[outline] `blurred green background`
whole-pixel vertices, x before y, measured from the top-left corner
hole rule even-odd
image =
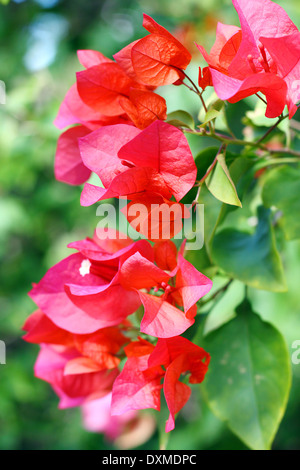
[[[57,139],[60,133],[52,124],[66,91],[75,82],[75,72],[81,68],[77,61],[76,50],[86,48],[99,50],[109,57],[130,42],[145,35],[142,25],[142,13],[146,12],[167,28],[177,32],[194,54],[194,63],[188,68],[195,81],[200,60],[194,40],[208,47],[213,44],[217,20],[238,25],[238,19],[230,0],[212,0],[205,2],[198,0],[59,0],[12,0],[6,5],[0,4],[0,79],[6,83],[7,100],[5,105],[0,105],[0,252],[1,261],[0,282],[0,339],[5,341],[7,346],[7,365],[0,365],[0,449],[112,449],[113,445],[97,434],[88,433],[82,429],[80,411],[76,409],[61,411],[57,409],[58,400],[48,385],[33,377],[33,366],[39,347],[23,342],[21,328],[26,318],[36,307],[27,295],[32,283],[38,281],[49,267],[68,254],[67,243],[92,234],[97,222],[95,207],[83,208],[78,204],[81,188],[68,186],[54,180],[53,165]],[[289,348],[300,336],[299,267],[300,263],[300,244],[297,240],[286,245],[283,250],[289,290],[285,295],[250,291],[250,296],[257,312],[276,325],[285,336]],[[169,449],[245,449],[245,447],[203,404],[196,388],[196,393],[179,418],[169,443]],[[274,443],[273,449],[300,449],[300,400],[299,395],[300,365],[293,365],[293,386],[288,408]],[[169,112],[181,108],[197,114],[198,104],[184,87],[168,87],[163,93],[167,100]],[[298,26],[300,21],[300,4],[298,0],[278,1]],[[153,449],[158,448],[158,437],[156,433],[142,448]]]

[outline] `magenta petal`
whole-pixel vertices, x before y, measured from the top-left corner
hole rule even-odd
[[[125,47],[113,56],[117,63],[119,64],[129,77],[137,81],[138,81],[132,64],[131,52],[133,47],[140,41],[136,40]]]
[[[297,27],[290,19],[284,9],[272,1],[268,0],[233,0],[233,4],[237,11],[239,16],[242,32],[242,41],[236,56],[229,67],[229,74],[241,79],[253,72],[246,58],[251,54],[255,61],[260,55],[258,47],[259,39],[262,36],[274,38],[291,34],[298,31]]]
[[[114,237],[118,237],[119,232],[117,232],[113,229],[109,229],[109,234],[113,237],[110,239],[99,239],[96,235],[95,240],[87,239],[70,243],[67,247],[76,249],[84,256],[90,260],[114,263],[114,266],[118,266],[119,262],[124,262],[128,257],[133,255],[135,252],[139,252],[144,257],[153,262],[154,257],[153,248],[147,240],[140,240],[133,242],[129,238],[119,239]]]
[[[55,178],[59,181],[74,185],[79,185],[87,181],[91,172],[83,163],[79,152],[78,139],[87,135],[91,131],[83,126],[76,126],[70,129],[69,129],[60,136],[58,140],[55,158],[55,164],[54,168],[55,172]]]
[[[185,313],[198,302],[198,300],[208,293],[211,289],[213,284],[212,281],[200,272],[179,253],[178,256],[178,264],[179,270],[177,274],[176,281],[176,287],[179,291],[182,297]]]
[[[69,89],[61,105],[57,116],[54,123],[60,130],[68,126],[79,123],[84,124],[89,127],[88,123],[101,120],[104,117],[99,112],[95,111],[84,103],[81,99],[78,93],[76,83]],[[90,127],[93,129],[93,126]]]
[[[119,278],[120,282],[125,288],[130,289],[135,289],[150,288],[158,285],[163,282],[167,283],[169,281],[170,275],[156,266],[150,261],[137,252],[126,260],[122,265],[119,274]]]
[[[260,39],[262,43],[267,49],[277,66],[277,74],[286,82],[288,91],[287,92],[287,103],[291,119],[297,110],[296,104],[300,101],[300,32],[297,32],[288,36],[277,38],[267,38],[261,37]]]
[[[120,148],[140,133],[140,131],[133,126],[122,124],[117,124],[115,125],[103,127],[91,133],[86,137],[80,139],[79,146],[82,160],[87,168],[88,168],[99,176],[104,186],[107,187],[111,182],[113,178],[123,171],[128,170],[128,166],[123,165],[121,161],[118,157],[118,152]]]
[[[141,332],[160,338],[167,338],[180,335],[190,327],[194,323],[194,319],[187,318],[183,312],[169,303],[156,296],[143,293],[144,292],[139,292],[140,298],[145,308],[145,312],[141,324]]]
[[[250,96],[260,91],[265,95],[268,103],[266,113],[267,117],[271,118],[279,116],[282,112],[286,104],[287,86],[283,79],[272,73],[264,73],[252,74],[242,81],[228,76],[214,69],[210,69],[215,90],[220,99],[227,100],[234,103],[248,96]]]
[[[86,183],[81,196],[81,205],[86,206],[91,205],[97,201],[115,197],[118,198],[126,195],[129,199],[135,195],[144,193],[150,191],[154,193],[158,193],[165,197],[169,198],[170,194],[168,189],[163,180],[152,168],[133,167],[115,177],[107,189],[102,188]]]
[[[175,359],[169,366],[166,371],[164,382],[164,393],[168,408],[170,412],[170,415],[166,423],[165,431],[168,432],[172,431],[175,427],[175,414],[179,412],[185,405],[189,399],[191,394],[191,390],[189,386],[179,381],[180,376],[183,371],[183,366],[184,356],[182,355]]]
[[[102,286],[98,287],[94,286],[87,286],[82,288],[81,286],[70,285],[66,286],[66,292],[72,303],[83,311],[89,317],[97,319],[99,323],[102,322],[102,328],[119,324],[129,315],[135,312],[140,305],[140,300],[138,294],[133,291],[126,291],[122,286],[110,284],[111,285]],[[122,302],[118,303],[117,299],[122,299]]]
[[[89,68],[98,65],[103,64],[101,63],[114,62],[103,55],[103,54],[98,51],[92,50],[78,50],[77,53],[78,59],[81,64],[86,68]]]
[[[158,120],[150,125],[137,136],[121,148],[119,152],[119,158],[129,161],[140,167],[150,167],[156,170],[162,177],[176,199],[178,201],[192,188],[195,182],[197,171],[192,154],[187,141],[183,133],[175,127]]]
[[[149,355],[134,358],[136,357],[128,358],[122,371],[114,382],[112,396],[111,415],[120,415],[126,412],[133,410],[145,409],[152,408],[156,410],[160,410],[160,393],[162,386],[160,383],[161,375],[157,373],[148,373],[146,372]]]
[[[97,202],[102,199],[103,195],[105,195],[106,191],[105,188],[103,188],[93,185],[86,183],[81,194],[80,203],[83,206],[89,206]]]
[[[109,372],[105,371],[78,375],[74,375],[64,376],[64,369],[69,360],[74,359],[78,353],[74,350],[61,351],[50,346],[42,345],[42,347],[35,365],[35,376],[50,383],[61,399],[59,407],[64,408],[81,405],[89,397],[95,394],[98,396],[106,394],[112,386],[114,380],[118,372],[116,369]]]
[[[107,439],[114,440],[122,433],[130,421],[132,421],[136,418],[137,414],[135,411],[131,411],[120,416],[112,417],[111,414],[111,401],[112,395],[110,394],[95,400],[89,401],[83,404],[82,409],[84,428],[91,432],[103,433]]]
[[[101,328],[118,324],[119,318],[110,318],[106,319],[100,314],[103,313],[99,307],[98,315],[93,316],[88,314],[74,304],[67,295],[65,291],[65,284],[70,283],[85,286],[101,286],[107,283],[101,277],[91,274],[81,275],[80,270],[84,257],[80,254],[74,254],[65,259],[50,269],[39,283],[33,288],[29,294],[43,312],[58,326],[72,333],[82,334],[91,333]]]

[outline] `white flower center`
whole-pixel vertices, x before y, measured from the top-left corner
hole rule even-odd
[[[86,259],[84,260],[83,260],[79,269],[80,275],[84,277],[85,275],[90,273],[91,262],[87,259]]]

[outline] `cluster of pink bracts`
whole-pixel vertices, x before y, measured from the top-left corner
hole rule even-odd
[[[78,406],[91,400],[99,399],[112,391],[111,415],[120,415],[130,410],[152,408],[160,410],[160,393],[162,386],[171,416],[166,425],[166,432],[174,429],[174,416],[184,406],[190,395],[190,388],[179,381],[181,373],[191,372],[190,383],[201,383],[208,368],[209,356],[202,348],[179,336],[193,324],[197,309],[196,302],[211,289],[212,282],[185,260],[172,241],[161,241],[152,246],[147,240],[141,240],[134,243],[129,240],[100,240],[95,235],[94,240],[88,239],[69,245],[79,251],[52,267],[40,282],[32,288],[30,295],[40,309],[30,316],[23,328],[28,332],[24,337],[27,341],[41,344],[41,351],[35,366],[36,376],[49,382],[60,397],[60,407]],[[127,318],[143,305],[144,312],[139,331],[150,336],[151,342],[141,338]],[[121,372],[118,366],[125,356],[127,360]],[[154,337],[158,339],[156,345],[153,344]]]
[[[208,368],[209,354],[180,335],[194,323],[199,299],[209,292],[213,283],[184,259],[184,243],[179,252],[174,243],[159,236],[154,244],[145,240],[133,241],[115,232],[108,231],[107,237],[96,236],[68,245],[77,251],[50,269],[41,281],[33,287],[30,295],[40,309],[29,317],[24,327],[27,341],[40,344],[41,348],[35,367],[36,376],[50,383],[60,398],[60,407],[85,406],[92,410],[105,406],[109,416],[127,415],[130,411],[151,408],[159,411],[162,388],[170,414],[166,427],[167,432],[175,427],[175,414],[188,402],[191,391],[188,385],[180,381],[181,374],[189,373],[189,383],[202,383]],[[70,126],[59,138],[55,161],[55,176],[59,181],[77,185],[85,183],[81,198],[81,205],[90,205],[104,199],[126,197],[133,203],[142,203],[147,209],[144,215],[145,221],[151,222],[151,205],[164,203],[170,206],[181,201],[195,184],[197,171],[187,140],[181,130],[166,123],[166,101],[155,92],[156,87],[170,84],[181,85],[186,78],[185,71],[192,56],[179,41],[149,16],[144,15],[144,27],[149,32],[147,36],[130,44],[114,56],[114,62],[95,51],[78,51],[78,58],[85,69],[77,74],[77,81],[68,92],[62,104],[55,122],[60,129]],[[294,86],[294,78],[299,75],[300,42],[298,30],[281,8],[269,0],[232,0],[241,20],[241,28],[218,23],[216,42],[209,55],[198,46],[209,66],[200,71],[199,84],[203,90],[210,84],[221,99],[235,102],[260,91],[266,97],[268,117],[279,116],[287,104],[291,117],[295,112],[300,89]],[[86,183],[92,171],[100,178],[102,186]],[[142,318],[138,327],[128,317],[136,312],[135,320]],[[114,417],[106,425],[113,426]]]

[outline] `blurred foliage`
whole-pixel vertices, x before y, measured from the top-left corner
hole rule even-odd
[[[52,124],[65,92],[75,80],[75,71],[80,69],[76,55],[76,49],[98,49],[109,57],[129,42],[144,35],[142,25],[142,11],[146,12],[166,27],[177,31],[195,55],[195,60],[189,70],[196,81],[200,59],[193,41],[209,46],[213,42],[217,20],[237,24],[237,16],[229,0],[212,0],[206,3],[195,0],[184,0],[177,2],[166,0],[13,0],[9,3],[2,0],[0,7],[0,54],[1,66],[0,79],[6,83],[7,96],[6,105],[0,105],[0,163],[0,253],[1,261],[0,284],[0,339],[7,343],[7,365],[0,365],[0,449],[109,449],[114,448],[102,436],[85,432],[81,426],[80,412],[76,410],[58,411],[56,397],[48,385],[34,378],[33,367],[38,348],[23,342],[21,328],[26,318],[35,307],[27,295],[32,283],[38,281],[48,268],[68,253],[66,246],[70,242],[92,234],[97,222],[95,208],[82,208],[79,204],[80,188],[67,186],[54,180],[53,164],[57,138],[60,132]],[[288,288],[288,293],[273,293],[248,289],[253,309],[281,330],[290,349],[300,332],[299,281],[300,241],[281,241]],[[168,445],[169,449],[243,449],[247,448],[208,410],[195,386],[193,397],[180,415]],[[296,449],[300,447],[299,413],[300,365],[293,365],[293,386],[287,410],[274,443],[273,449]],[[187,90],[177,87],[168,87],[161,92],[167,100],[169,112],[185,108],[197,118],[198,104]],[[247,111],[254,112],[251,100],[227,108],[226,113],[238,136],[243,126],[240,117]],[[300,3],[296,0],[281,3],[296,23],[300,16]],[[213,145],[207,138],[203,142],[191,135],[190,144],[195,156],[206,147]],[[229,297],[224,296],[221,307],[229,316],[238,304],[230,305]],[[157,449],[158,438],[156,434],[143,448]]]

